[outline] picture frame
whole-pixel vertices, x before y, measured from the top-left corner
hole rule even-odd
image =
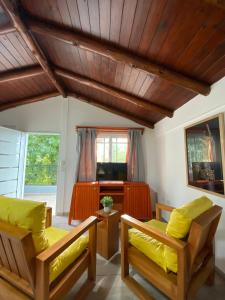
[[[223,197],[225,197],[225,187],[224,183],[225,169],[225,143],[224,132],[225,128],[224,123],[224,113],[219,113],[219,114],[209,117],[193,124],[185,128],[185,143],[187,179],[187,185],[190,187]]]

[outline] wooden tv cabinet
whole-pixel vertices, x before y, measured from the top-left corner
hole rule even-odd
[[[102,208],[100,201],[103,196],[108,195],[112,196],[114,201],[113,209],[118,210],[120,214],[128,214],[138,219],[143,220],[147,220],[152,218],[151,201],[150,196],[150,192],[148,184],[144,183],[134,182],[112,181],[98,181],[94,182],[79,182],[74,185],[71,202],[69,217],[69,224],[71,224],[72,220],[83,220],[87,218],[92,215],[95,215],[97,211]]]

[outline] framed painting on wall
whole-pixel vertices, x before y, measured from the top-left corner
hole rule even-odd
[[[224,114],[222,113],[204,120],[185,128],[186,151],[187,165],[187,173],[188,185],[196,188],[221,195],[225,196],[224,183],[224,174],[225,176],[224,167],[225,152],[224,143]]]

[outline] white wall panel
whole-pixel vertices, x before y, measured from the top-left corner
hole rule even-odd
[[[19,156],[18,154],[14,155],[1,155],[0,153],[0,168],[13,168],[18,167],[19,163]]]
[[[7,155],[11,154],[11,155],[15,154],[19,154],[20,150],[20,144],[19,142],[15,143],[3,141],[0,140],[0,154],[7,154]]]
[[[0,127],[0,195],[5,195],[13,197],[20,197],[22,194],[23,187],[21,186],[23,182],[23,170],[21,170],[22,165],[21,161],[23,161],[24,144],[23,139],[24,135],[22,132],[3,127]]]
[[[16,144],[16,143],[20,143],[20,137],[21,133],[18,131],[11,129],[3,127],[0,127],[0,141],[10,142]]]
[[[4,195],[7,194],[12,193],[16,193],[17,189],[17,180],[11,180],[13,181],[8,181],[0,182],[0,194]]]
[[[0,182],[3,181],[16,180],[18,176],[18,168],[0,168]]]

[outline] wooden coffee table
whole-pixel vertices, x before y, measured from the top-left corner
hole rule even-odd
[[[96,216],[98,217],[99,221],[97,225],[97,253],[98,253],[102,256],[107,259],[111,258],[118,250],[119,248],[119,221],[120,215],[118,211],[114,210],[113,210],[109,213],[105,213],[103,209],[102,210],[96,211]]]

